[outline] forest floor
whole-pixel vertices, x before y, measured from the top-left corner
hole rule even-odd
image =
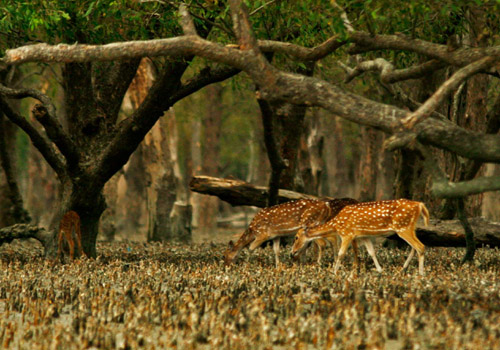
[[[39,248],[20,248],[14,244],[0,247],[0,348],[24,349],[291,349],[500,349],[500,249],[479,249],[474,264],[459,266],[464,249],[430,248],[426,251],[426,277],[417,276],[416,258],[406,273],[397,275],[407,254],[407,250],[379,248],[377,253],[384,270],[381,274],[376,272],[368,255],[363,251],[360,270],[353,268],[352,254],[348,253],[341,271],[333,276],[331,264],[332,252],[328,253],[320,267],[312,261],[312,256],[302,264],[293,263],[288,256],[289,246],[283,250],[281,267],[275,268],[272,248],[244,250],[233,266],[225,267],[221,261],[225,244],[208,242],[189,245],[151,244],[124,241],[98,244],[98,258],[94,260],[85,259],[63,264],[44,259]]]

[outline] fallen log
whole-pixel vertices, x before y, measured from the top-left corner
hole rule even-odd
[[[261,186],[255,186],[244,181],[236,179],[227,179],[204,176],[194,176],[189,185],[192,191],[204,194],[216,196],[234,206],[248,205],[250,206],[265,207],[267,198],[267,187]],[[417,229],[417,236],[426,246],[465,247],[465,233],[459,220],[431,220],[429,226],[425,227],[419,225]],[[496,247],[500,247],[500,223],[491,222],[481,218],[470,218],[469,220],[474,232],[474,238],[478,247],[485,246]],[[304,198],[317,199],[325,199],[315,196],[287,190],[279,190],[279,203]],[[397,239],[396,235],[387,237],[391,239]]]
[[[263,186],[255,186],[239,179],[228,179],[205,176],[194,176],[190,182],[189,186],[191,191],[216,196],[234,206],[240,206],[244,205],[248,206],[265,207],[267,202],[268,188]],[[305,194],[289,190],[280,189],[278,195],[278,202],[283,203],[291,200],[304,199],[319,199],[319,197]]]

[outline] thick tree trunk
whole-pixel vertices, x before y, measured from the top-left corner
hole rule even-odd
[[[68,211],[73,210],[77,212],[80,217],[81,225],[81,234],[83,251],[88,257],[97,258],[96,243],[99,230],[99,221],[101,216],[106,208],[106,204],[103,192],[103,187],[90,181],[86,183],[79,183],[72,186],[69,202],[63,199],[62,203],[67,203],[67,205],[63,204],[62,211],[60,211],[60,217]],[[57,229],[54,233],[57,235]],[[56,230],[57,224],[54,228]]]

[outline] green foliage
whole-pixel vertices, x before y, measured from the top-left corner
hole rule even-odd
[[[181,31],[178,22],[177,7],[180,1],[164,2],[159,1],[143,2],[132,0],[123,0],[105,1],[101,0],[81,1],[51,0],[33,0],[29,1],[3,0],[4,5],[0,9],[0,44],[4,47],[12,47],[35,41],[47,42],[53,44],[61,42],[71,43],[76,42],[98,44],[116,41],[133,40],[180,35]],[[209,12],[205,11],[206,16],[210,16]],[[194,13],[198,10],[194,7]]]

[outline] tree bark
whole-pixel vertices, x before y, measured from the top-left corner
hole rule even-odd
[[[222,124],[223,108],[222,100],[223,96],[223,86],[219,84],[208,86],[205,90],[206,113],[202,121],[203,129],[202,156],[201,173],[211,176],[215,176],[219,175],[219,158],[220,152],[219,147]],[[199,211],[198,228],[203,232],[210,232],[216,229],[218,212],[219,201],[215,198],[211,197],[201,196],[198,201]]]
[[[381,149],[379,139],[377,136],[377,131],[371,128],[363,127],[361,131],[364,149],[360,163],[360,193],[359,195],[360,201],[372,201],[377,199],[377,178],[379,157],[379,153],[377,150]]]
[[[0,192],[3,192],[7,198],[2,201],[2,208],[0,208],[0,227],[11,225],[15,223],[27,223],[31,221],[31,218],[27,210],[25,209],[23,199],[20,192],[17,179],[15,175],[15,165],[10,154],[16,154],[12,152],[15,139],[15,126],[5,119],[2,111],[0,109],[0,163],[4,176],[6,185],[3,188],[0,181]]]

